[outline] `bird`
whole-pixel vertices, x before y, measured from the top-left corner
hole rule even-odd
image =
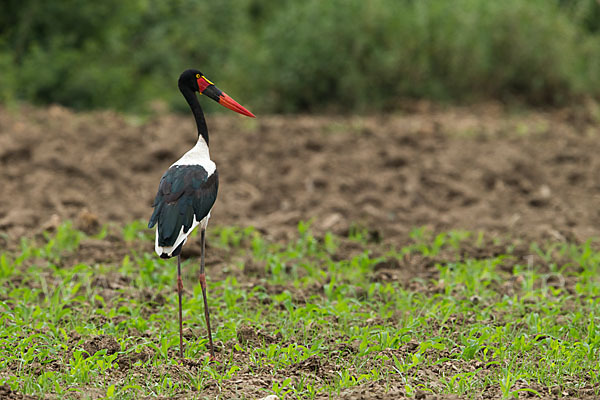
[[[203,297],[205,318],[209,342],[211,359],[215,360],[207,298],[205,270],[205,235],[211,211],[216,200],[219,182],[216,164],[210,159],[208,129],[202,108],[196,94],[203,95],[236,112],[255,119],[255,115],[218,88],[197,69],[187,69],[178,78],[178,87],[189,106],[195,119],[198,135],[196,144],[179,159],[172,164],[162,176],[152,207],[154,208],[148,224],[150,229],[156,226],[155,239],[155,252],[163,259],[177,257],[177,288],[179,308],[179,332],[180,336],[179,357],[183,359],[182,299],[183,283],[181,276],[181,254],[182,248],[195,228],[200,228],[201,255],[199,279]]]

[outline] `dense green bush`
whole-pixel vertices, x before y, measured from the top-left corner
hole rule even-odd
[[[109,107],[129,111],[143,111],[153,99],[162,99],[178,110],[185,107],[176,89],[176,77],[185,68],[198,67],[230,94],[254,110],[266,112],[391,110],[404,98],[425,98],[444,101],[474,101],[482,99],[520,100],[533,104],[559,104],[584,96],[600,97],[600,5],[594,0],[507,0],[500,2],[481,0],[246,0],[210,2],[206,0],[81,1],[4,0],[0,14],[0,101],[56,102],[77,108]]]
[[[205,1],[177,0],[166,2],[155,0],[136,0],[124,2],[119,0],[105,0],[97,2],[76,0],[64,0],[53,2],[29,0],[8,0],[2,7],[0,19],[0,68],[8,73],[0,75],[0,95],[6,100],[25,100],[37,103],[57,102],[76,108],[110,107],[125,110],[141,111],[149,101],[157,98],[164,99],[174,104],[181,103],[176,84],[177,76],[184,68],[200,66],[207,71],[220,71],[230,58],[231,49],[246,16],[242,9],[236,8],[233,0],[214,2]]]

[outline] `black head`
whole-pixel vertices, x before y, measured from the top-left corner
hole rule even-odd
[[[185,97],[186,95],[186,91],[198,92],[205,95],[223,106],[241,114],[254,118],[255,116],[225,93],[220,90],[199,71],[195,69],[188,69],[181,74],[179,78],[178,85]],[[199,104],[193,95],[191,100],[187,96],[188,102],[193,101]]]
[[[178,81],[178,85],[180,89],[187,88],[185,89],[190,89],[194,92],[199,92],[200,90],[198,84],[198,78],[204,76],[201,72],[195,69],[188,69],[181,74]]]

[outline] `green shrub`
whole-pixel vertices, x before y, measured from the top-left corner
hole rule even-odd
[[[405,97],[445,100],[462,100],[494,98],[507,99],[518,97],[535,104],[561,103],[581,94],[599,95],[598,69],[600,41],[576,24],[556,5],[545,0],[491,2],[476,0],[432,0],[410,1],[374,0],[367,2],[356,0],[308,0],[282,9],[264,29],[256,57],[257,71],[270,71],[256,75],[257,88],[268,87],[265,108],[280,111],[313,110],[332,105],[337,109],[377,109],[393,107],[398,100]]]

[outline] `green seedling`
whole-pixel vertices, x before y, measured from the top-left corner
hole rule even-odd
[[[488,391],[505,398],[516,398],[525,392],[542,396],[558,389],[571,395],[599,395],[600,371],[600,252],[596,243],[530,243],[532,259],[514,257],[512,243],[505,243],[503,254],[470,257],[464,248],[480,248],[491,241],[484,234],[458,231],[432,232],[422,228],[413,230],[411,242],[398,247],[371,240],[367,229],[353,228],[349,238],[330,234],[314,235],[308,222],[299,224],[296,238],[285,242],[272,242],[253,228],[219,227],[209,231],[208,243],[220,248],[223,259],[214,260],[209,302],[215,322],[214,339],[220,349],[216,363],[207,359],[208,344],[203,331],[203,304],[194,261],[183,260],[182,268],[187,277],[184,319],[185,364],[175,361],[180,339],[172,315],[177,308],[173,269],[152,255],[144,225],[135,221],[123,228],[105,227],[104,237],[117,228],[129,250],[118,262],[94,263],[82,262],[76,257],[85,235],[66,222],[53,233],[34,239],[23,239],[18,250],[0,253],[0,384],[29,396],[82,397],[94,392],[94,398],[131,399],[148,397],[249,398],[242,383],[260,377],[262,384],[251,393],[275,394],[281,398],[337,397],[358,386],[377,385],[412,396],[419,392],[476,397]],[[416,260],[422,263],[413,276],[407,273]],[[253,263],[252,275],[244,273],[247,261]],[[354,251],[343,253],[346,245]]]

